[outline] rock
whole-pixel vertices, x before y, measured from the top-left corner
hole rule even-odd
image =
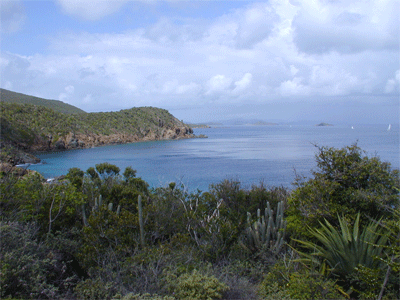
[[[23,153],[21,157],[21,161],[22,159],[23,163],[28,164],[33,164],[40,163],[41,160],[33,155],[29,153]]]
[[[56,148],[54,149],[61,150],[65,150],[66,148],[64,141],[60,140],[56,142],[54,146]]]
[[[85,147],[85,143],[82,141],[75,138],[72,138],[69,143],[68,146],[68,147],[73,148]]]
[[[334,125],[330,124],[322,122],[322,123],[315,125],[318,126],[332,126]]]

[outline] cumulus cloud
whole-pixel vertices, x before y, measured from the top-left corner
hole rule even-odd
[[[23,5],[20,1],[10,0],[2,0],[0,5],[1,9],[0,10],[0,33],[14,33],[20,30],[23,26],[25,22],[26,17],[25,10]]]
[[[287,80],[281,83],[279,87],[278,86],[277,91],[281,96],[285,97],[294,96],[306,96],[310,94],[310,87],[303,84],[303,78],[299,77],[296,77],[291,80]]]
[[[207,90],[205,94],[208,95],[217,93],[221,93],[227,90],[230,86],[232,82],[232,79],[228,78],[224,75],[216,75],[209,79],[207,83]]]
[[[248,88],[251,84],[252,80],[252,76],[253,77],[251,73],[246,73],[241,80],[236,81],[234,84],[235,84],[235,88],[233,89],[233,93],[236,94],[237,94],[243,91]]]
[[[293,6],[293,0],[272,0],[267,3],[248,3],[210,19],[189,17],[179,18],[164,15],[153,23],[140,28],[128,29],[113,33],[69,32],[48,37],[49,47],[46,53],[27,56],[4,52],[0,54],[0,66],[3,78],[3,88],[6,82],[18,91],[30,94],[40,94],[46,98],[63,100],[89,111],[117,109],[140,105],[171,107],[182,105],[196,107],[209,103],[270,103],[285,97],[286,101],[294,99],[324,98],[363,94],[393,96],[399,86],[398,48],[393,49],[393,38],[398,34],[393,31],[394,13],[389,12],[392,1],[371,2],[370,6],[358,1],[344,2],[340,7],[336,2],[324,1],[302,1]],[[88,20],[104,17],[107,5],[111,5],[108,14],[117,11],[123,2],[103,1],[93,11],[93,16],[85,16],[92,2],[59,0],[66,12]]]

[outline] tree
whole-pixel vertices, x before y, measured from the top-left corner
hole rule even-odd
[[[383,217],[390,217],[389,208],[399,207],[399,170],[392,170],[390,163],[383,162],[377,157],[370,158],[355,144],[341,149],[322,147],[318,147],[319,152],[316,156],[318,170],[313,172],[314,177],[306,181],[297,181],[297,187],[289,198],[288,221],[288,231],[300,235],[304,235],[304,229],[307,225],[315,228],[325,219],[333,225],[338,226],[337,216],[342,215],[348,220],[353,222],[360,211],[361,224],[367,224],[370,219],[379,219]]]

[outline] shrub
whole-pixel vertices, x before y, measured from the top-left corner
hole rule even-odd
[[[347,294],[345,294],[335,282],[329,279],[324,278],[321,274],[312,272],[300,268],[298,269],[294,266],[287,265],[281,261],[275,265],[272,269],[266,276],[260,286],[259,295],[265,299],[328,299],[346,299]]]
[[[289,207],[287,211],[288,230],[303,237],[306,233],[303,229],[307,226],[316,227],[326,218],[334,227],[338,226],[337,219],[337,214],[344,214],[347,220],[354,221],[359,211],[361,218],[360,223],[363,225],[368,223],[370,219],[378,219],[382,217],[392,217],[386,207],[399,207],[399,196],[398,191],[400,183],[399,176],[399,170],[392,170],[390,163],[382,162],[376,157],[370,158],[355,144],[350,146],[339,149],[323,147],[319,147],[319,152],[316,156],[318,170],[313,172],[314,177],[304,182],[298,180],[296,188],[289,199]]]
[[[210,276],[202,274],[196,270],[194,270],[190,273],[185,273],[176,278],[172,275],[169,281],[169,289],[172,294],[178,299],[194,299],[202,300],[221,299],[223,292],[229,288],[225,284],[221,283],[218,279],[213,276]]]
[[[68,291],[75,285],[78,280],[77,276],[71,268],[69,261],[66,260],[66,256],[59,251],[49,248],[45,243],[38,240],[38,227],[33,224],[23,224],[15,222],[4,223],[0,222],[1,241],[0,246],[0,298],[15,297],[27,299],[43,299],[41,298],[56,299],[68,296]]]
[[[173,300],[177,299],[171,296],[162,296],[155,294],[151,294],[147,293],[143,294],[137,294],[129,293],[124,296],[114,296],[113,300]]]
[[[112,287],[112,283],[107,283],[98,278],[94,279],[88,279],[79,283],[75,289],[78,299],[83,300],[101,300],[110,299],[112,294],[116,293],[115,292]]]

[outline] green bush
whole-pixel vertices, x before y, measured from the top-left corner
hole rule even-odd
[[[75,291],[79,300],[101,300],[110,299],[115,292],[113,288],[111,283],[105,282],[98,278],[94,279],[88,279],[79,283],[75,288]]]
[[[177,299],[171,296],[160,296],[156,294],[151,294],[147,293],[143,294],[137,294],[129,293],[124,296],[114,296],[113,300],[173,300]]]
[[[0,298],[13,297],[28,299],[56,299],[68,296],[68,290],[75,286],[78,280],[77,276],[70,267],[69,261],[66,260],[66,255],[59,251],[49,248],[46,243],[38,239],[38,227],[34,224],[24,224],[16,222],[0,222],[1,241],[0,246]]]
[[[221,299],[223,294],[228,288],[224,283],[221,283],[216,277],[202,274],[198,270],[194,270],[190,273],[185,273],[176,278],[172,276],[169,281],[169,289],[172,294],[178,299],[194,299],[202,300]]]
[[[304,236],[308,233],[303,229],[308,226],[315,228],[326,218],[334,227],[338,226],[337,215],[344,215],[347,220],[353,222],[359,212],[361,217],[360,221],[361,225],[367,224],[370,219],[379,219],[383,217],[391,217],[387,207],[399,207],[399,189],[400,185],[399,170],[392,169],[390,163],[382,162],[376,157],[370,158],[355,144],[341,149],[322,147],[318,147],[319,152],[316,156],[318,170],[313,172],[313,178],[303,182],[299,179],[297,183],[297,187],[292,193],[289,199],[287,213],[288,231],[299,236]]]
[[[308,270],[301,269],[296,270],[296,267],[286,267],[286,265],[280,262],[267,274],[260,286],[259,295],[265,299],[297,299],[301,300],[312,299],[346,299],[347,294],[345,294],[335,282],[326,278],[320,274],[311,272]]]

